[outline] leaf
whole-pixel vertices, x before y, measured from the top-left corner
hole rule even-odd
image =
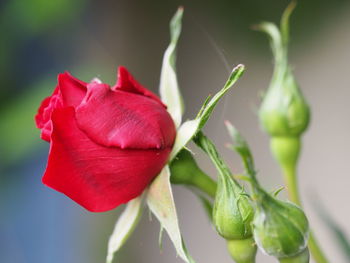
[[[270,40],[270,45],[274,55],[276,65],[280,66],[282,65],[286,66],[287,60],[287,47],[289,39],[289,20],[292,13],[296,6],[296,1],[292,0],[287,7],[284,12],[281,19],[280,27],[270,22],[263,22],[253,27],[254,29],[259,30],[265,33],[269,36]]]
[[[229,168],[220,156],[215,146],[212,141],[201,132],[199,132],[194,139],[195,144],[203,150],[209,157],[219,173],[223,178],[231,178],[232,174]],[[235,181],[233,178],[232,179]]]
[[[108,244],[108,251],[107,256],[106,263],[112,263],[115,254],[123,245],[132,233],[139,221],[141,217],[142,211],[143,195],[128,202],[125,209],[119,218],[116,223],[112,234],[110,237]]]
[[[282,42],[282,37],[278,27],[274,24],[270,22],[263,22],[253,27],[255,29],[261,31],[265,33],[269,36],[270,40],[270,45],[275,58],[275,63],[279,64],[284,58],[284,50]]]
[[[174,201],[172,191],[170,180],[170,171],[168,166],[165,166],[160,174],[158,175],[150,186],[147,196],[147,203],[152,213],[156,216],[160,223],[161,227],[165,229],[174,245],[178,255],[186,262],[193,263],[193,259],[189,256],[184,244],[179,227],[178,219]]]
[[[283,186],[282,186],[277,189],[273,191],[274,192],[270,194],[274,196],[272,197],[277,197],[281,191],[282,191],[286,188]]]
[[[150,186],[147,198],[147,203],[150,209],[160,222],[162,226],[167,232],[174,245],[179,256],[185,261],[189,263],[194,262],[192,258],[188,254],[183,242],[180,231],[174,202],[171,188],[170,177],[170,171],[168,166],[166,166]],[[177,135],[170,157],[169,162],[176,156],[178,152],[182,150],[186,145],[206,123],[218,102],[240,77],[244,71],[244,65],[239,65],[234,68],[222,90],[221,90],[214,96],[206,100],[199,113],[194,120],[187,121],[180,126],[178,130]]]
[[[226,121],[225,124],[229,134],[233,142],[233,145],[230,145],[230,148],[238,153],[241,157],[244,164],[245,169],[248,174],[255,174],[254,161],[248,144],[245,139],[233,125],[228,121]]]
[[[287,45],[289,40],[289,20],[292,13],[296,6],[296,1],[291,1],[283,13],[281,20],[280,26],[282,41],[284,45]]]
[[[197,132],[199,127],[200,121],[199,119],[193,119],[195,120],[190,120],[183,123],[178,130],[177,133],[174,145],[172,151],[170,155],[170,161],[182,150]]]
[[[196,133],[202,129],[208,120],[218,102],[225,94],[236,82],[242,75],[244,71],[244,65],[240,64],[233,69],[225,85],[215,96],[207,98],[204,103],[197,116],[194,120],[187,121],[182,124],[178,130],[176,139],[172,151],[170,155],[170,162],[174,158],[181,149],[185,147],[188,142],[196,135]]]
[[[227,81],[222,89],[212,97],[208,100],[205,102],[204,107],[200,110],[200,114],[196,118],[201,120],[200,121],[199,129],[202,129],[203,127],[206,123],[213,111],[218,102],[243,74],[245,69],[244,65],[240,64],[233,68],[233,69]]]
[[[181,31],[181,25],[183,13],[183,9],[184,8],[180,7],[172,19],[170,23],[170,29],[171,41],[168,47],[165,52],[163,59],[163,63],[161,71],[160,84],[160,93],[162,101],[167,105],[167,108],[175,123],[176,127],[179,127],[181,123],[184,110],[183,100],[179,89],[176,72],[176,50],[177,44]]]
[[[158,239],[158,244],[161,252],[163,249],[163,245],[162,240],[163,242],[163,235],[164,229],[161,225]]]

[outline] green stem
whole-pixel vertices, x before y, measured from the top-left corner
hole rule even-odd
[[[328,263],[328,261],[325,255],[319,245],[313,233],[311,232],[310,231],[309,241],[308,243],[309,249],[313,257],[317,263]]]
[[[179,152],[174,160],[170,163],[171,177],[171,183],[185,185],[189,186],[193,186],[201,190],[201,191],[214,198],[216,193],[217,183],[213,179],[200,169],[192,155],[188,150],[184,149]]]
[[[210,197],[215,198],[216,191],[217,187],[217,184],[213,179],[203,172],[200,171],[199,173],[201,173],[193,177],[192,184],[194,186],[199,189],[203,192],[210,196]]]
[[[286,184],[287,188],[288,195],[290,200],[294,203],[301,207],[303,207],[302,206],[299,193],[298,184],[296,173],[296,167],[294,166],[290,167],[282,167],[285,184]]]
[[[302,207],[302,204],[300,198],[297,181],[297,176],[296,172],[295,167],[290,167],[290,169],[283,169],[284,175],[284,177],[286,184],[290,200],[301,207]],[[309,249],[312,255],[317,263],[328,263],[328,260],[327,260],[314,235],[312,232],[310,232],[309,241],[308,243]]]
[[[290,200],[302,208],[302,205],[298,188],[297,175],[296,168],[301,146],[300,137],[273,137],[271,140],[271,149],[275,157],[281,166],[283,173],[285,182]],[[308,244],[309,249],[313,257],[317,263],[328,263],[328,262],[313,233],[311,231]]]

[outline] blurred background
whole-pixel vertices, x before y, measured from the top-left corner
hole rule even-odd
[[[88,81],[97,76],[107,83],[115,84],[117,65],[125,65],[143,85],[157,93],[162,57],[169,40],[168,22],[180,4],[185,6],[184,25],[178,51],[178,77],[187,107],[185,117],[193,118],[207,95],[220,90],[228,76],[228,70],[238,63],[246,64],[247,71],[236,87],[220,103],[205,129],[234,171],[238,172],[241,168],[239,159],[223,146],[229,141],[222,121],[228,119],[240,129],[251,145],[259,171],[258,175],[266,188],[273,190],[283,185],[278,167],[270,155],[267,136],[261,131],[256,114],[261,94],[268,86],[272,71],[272,58],[266,36],[250,29],[253,24],[266,20],[277,22],[288,0],[253,0],[189,1],[163,0],[143,1],[121,0],[117,1],[69,0],[1,0],[0,5],[0,202],[0,263],[104,263],[108,238],[122,207],[110,212],[97,214],[89,213],[66,197],[44,186],[40,181],[46,165],[48,144],[40,139],[34,123],[34,116],[41,100],[50,94],[55,87],[57,74],[67,70],[80,79]],[[292,17],[290,58],[298,81],[312,108],[312,124],[303,139],[304,146],[299,169],[301,194],[312,226],[329,258],[336,263],[348,262],[338,248],[330,232],[318,215],[313,204],[315,200],[323,205],[346,233],[350,233],[350,174],[348,166],[350,159],[350,117],[350,2],[345,0],[310,0],[300,2]],[[231,262],[222,239],[215,233],[195,196],[186,189],[176,186],[174,192],[182,231],[190,252],[199,263]],[[155,218],[150,222],[147,210],[140,224],[115,261],[121,263],[141,263],[180,262],[168,238],[164,238],[163,252],[158,249],[159,224]],[[216,178],[216,173],[208,160],[192,145],[192,149],[196,152],[202,167]],[[275,262],[277,261],[260,253],[257,262]]]

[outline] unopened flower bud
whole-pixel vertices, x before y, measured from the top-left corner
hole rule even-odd
[[[295,81],[290,69],[287,66],[288,70],[277,73],[279,75],[273,79],[271,85],[266,94],[263,100],[259,113],[260,120],[263,127],[271,137],[289,137],[300,136],[305,131],[308,126],[310,115],[309,107]]]
[[[275,59],[274,71],[270,86],[264,97],[259,113],[260,120],[263,127],[271,137],[282,137],[299,136],[305,131],[308,126],[310,117],[310,111],[307,103],[293,76],[292,70],[288,62],[289,21],[289,18],[296,4],[293,1],[286,9],[282,17],[280,29],[275,24],[268,22],[261,23],[256,28],[268,34],[270,38],[270,43]]]
[[[213,214],[213,222],[219,234],[226,239],[230,240],[235,239],[244,239],[252,235],[251,226],[251,222],[254,216],[254,210],[247,196],[245,195],[240,186],[235,185],[236,183],[233,179],[228,176],[222,176],[218,181],[218,187],[215,199]]]
[[[254,237],[257,244],[266,254],[279,258],[293,257],[299,254],[305,250],[307,246],[309,227],[308,221],[303,211],[299,207],[292,203],[279,200],[274,198],[262,190],[260,190],[257,199],[257,209],[255,213],[255,217],[253,223],[253,227]]]
[[[255,263],[256,246],[252,236],[252,231],[251,224],[254,217],[254,209],[248,196],[243,187],[233,178],[230,170],[223,160],[221,158],[216,150],[215,146],[203,133],[199,132],[193,141],[207,153],[219,172],[219,176],[217,185],[217,189],[215,197],[212,219],[218,233],[228,241],[228,249],[232,257],[236,263]]]
[[[227,241],[227,247],[230,254],[233,260],[237,263],[255,263],[255,259],[257,251],[257,247],[253,238],[254,237],[251,237],[246,239],[230,240]]]

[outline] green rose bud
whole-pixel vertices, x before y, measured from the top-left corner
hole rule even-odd
[[[240,155],[242,159],[248,179],[252,187],[253,197],[257,208],[256,209],[253,222],[253,236],[259,248],[267,254],[277,257],[282,263],[308,263],[308,253],[307,244],[309,232],[308,221],[303,211],[293,203],[280,201],[268,194],[261,186],[256,177],[256,172],[253,157],[249,148],[248,144],[243,137],[233,125],[226,121],[226,125],[230,135],[235,143],[230,147]],[[297,156],[290,154],[290,147],[295,148],[293,152],[298,152],[299,144],[292,141],[282,141],[277,143],[280,156],[285,163],[289,164],[294,163]]]
[[[263,100],[259,113],[260,120],[263,127],[270,136],[275,137],[283,137],[300,136],[305,131],[308,126],[310,115],[309,107],[304,98],[293,77],[290,69],[285,70],[287,71],[281,72],[277,71],[277,74],[282,75],[274,78],[268,91]]]
[[[231,177],[226,176],[224,177],[220,177],[218,181],[218,186],[213,209],[213,222],[219,234],[226,239],[230,240],[235,239],[244,239],[252,235],[251,226],[251,222],[254,216],[254,210],[248,198],[237,184]]]
[[[258,29],[268,34],[270,38],[270,43],[275,59],[275,67],[270,86],[264,97],[259,113],[260,120],[263,127],[271,137],[282,137],[299,136],[305,131],[308,126],[310,117],[310,112],[309,107],[305,99],[294,78],[291,68],[288,63],[288,56],[289,18],[295,6],[293,1],[285,11],[282,17],[280,29],[274,23],[265,22],[257,26]]]
[[[255,263],[255,259],[257,251],[257,247],[253,238],[253,237],[249,238],[240,240],[228,240],[227,243],[227,247],[230,254],[233,260],[238,263]]]
[[[293,203],[281,201],[274,198],[259,188],[259,192],[257,198],[257,208],[253,224],[254,238],[259,248],[269,255],[276,257],[280,259],[293,257],[298,255],[304,251],[307,247],[307,244],[309,232],[309,226],[308,221],[303,211]]]
[[[219,174],[214,204],[212,220],[219,234],[227,240],[228,244],[228,249],[232,257],[236,263],[254,263],[257,249],[254,241],[252,237],[252,231],[251,224],[254,217],[254,209],[246,192],[232,176],[231,171],[219,155],[213,143],[200,131],[193,140],[203,151],[207,153],[217,169]]]

